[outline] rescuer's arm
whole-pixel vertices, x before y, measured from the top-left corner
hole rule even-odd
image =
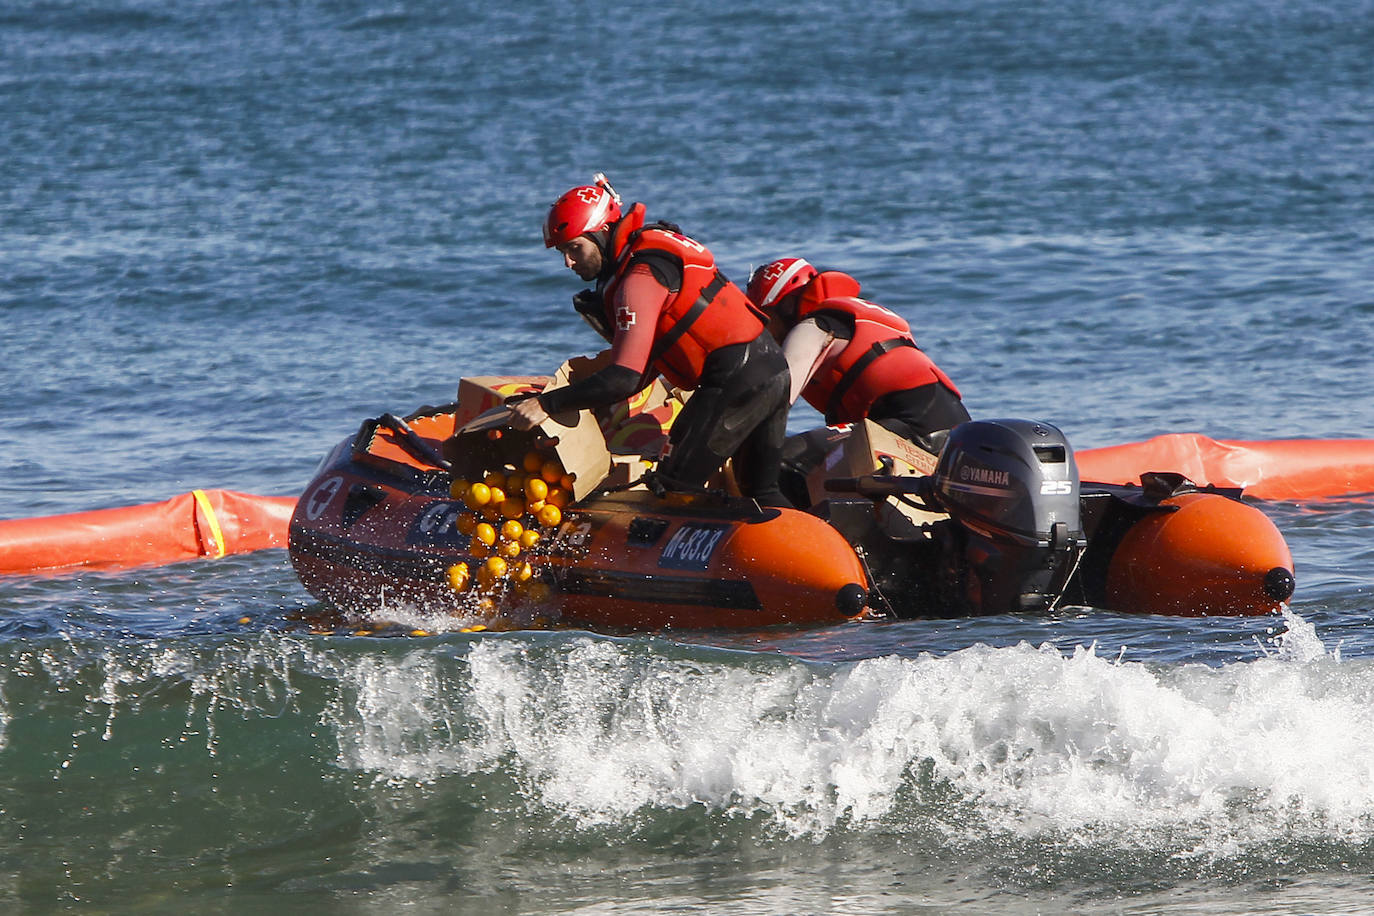
[[[514,406],[512,417],[518,428],[526,429],[536,425],[550,414],[609,405],[632,396],[642,387],[655,337],[659,314],[673,294],[657,280],[649,267],[641,264],[631,269],[616,290],[611,304],[614,330],[611,352],[611,365],[567,386],[544,393]]]
[[[787,360],[791,377],[790,403],[794,403],[822,362],[827,350],[836,337],[833,333],[822,328],[813,320],[805,320],[794,327],[785,337],[782,344],[783,353]]]

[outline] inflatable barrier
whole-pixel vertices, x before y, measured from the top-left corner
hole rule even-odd
[[[1374,440],[1294,440],[1248,441],[1214,440],[1198,434],[1168,434],[1138,443],[1075,451],[1082,480],[1118,484],[1136,483],[1142,471],[1177,471],[1197,484],[1243,488],[1248,497],[1266,500],[1298,500],[1332,498],[1374,492]]]
[[[77,567],[113,569],[168,563],[200,557],[219,557],[271,547],[286,547],[288,523],[297,501],[296,497],[268,497],[217,489],[192,491],[157,503],[26,519],[0,520],[0,574],[20,574]]]

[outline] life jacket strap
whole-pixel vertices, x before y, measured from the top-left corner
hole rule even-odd
[[[903,337],[897,337],[875,342],[868,350],[845,371],[835,386],[827,402],[825,413],[827,425],[834,425],[837,421],[841,403],[845,395],[857,381],[863,372],[878,358],[898,348],[907,347],[919,349],[913,340]]]
[[[658,341],[651,350],[648,363],[651,367],[680,340],[700,317],[719,293],[729,282],[717,268],[711,281],[704,287],[696,300],[688,310]]]

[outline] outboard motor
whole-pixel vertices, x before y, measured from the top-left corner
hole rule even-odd
[[[1080,519],[1079,478],[1072,450],[1061,431],[1049,424],[1026,419],[972,420],[953,429],[934,473],[934,498],[956,524],[950,528],[942,581],[946,601],[964,606],[969,614],[993,614],[1048,610],[1058,601],[1086,542]]]

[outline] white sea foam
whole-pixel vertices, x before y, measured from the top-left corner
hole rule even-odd
[[[1190,834],[1204,850],[1293,834],[1361,841],[1374,834],[1374,664],[1332,657],[1297,617],[1273,657],[1216,668],[1194,665],[1162,669],[1103,657],[1084,647],[1067,656],[1049,646],[973,647],[942,657],[878,658],[836,667],[810,666],[782,658],[725,655],[681,660],[653,653],[638,644],[579,637],[539,650],[518,639],[480,640],[462,660],[426,653],[350,666],[357,697],[356,712],[340,717],[342,764],[406,780],[505,769],[515,774],[531,801],[583,825],[616,823],[642,811],[702,806],[710,811],[770,818],[789,834],[820,836],[845,826],[899,825],[919,816],[956,839],[991,831],[1029,837],[1050,832],[1089,841],[1156,831]],[[975,818],[955,817],[931,799],[952,797]]]

